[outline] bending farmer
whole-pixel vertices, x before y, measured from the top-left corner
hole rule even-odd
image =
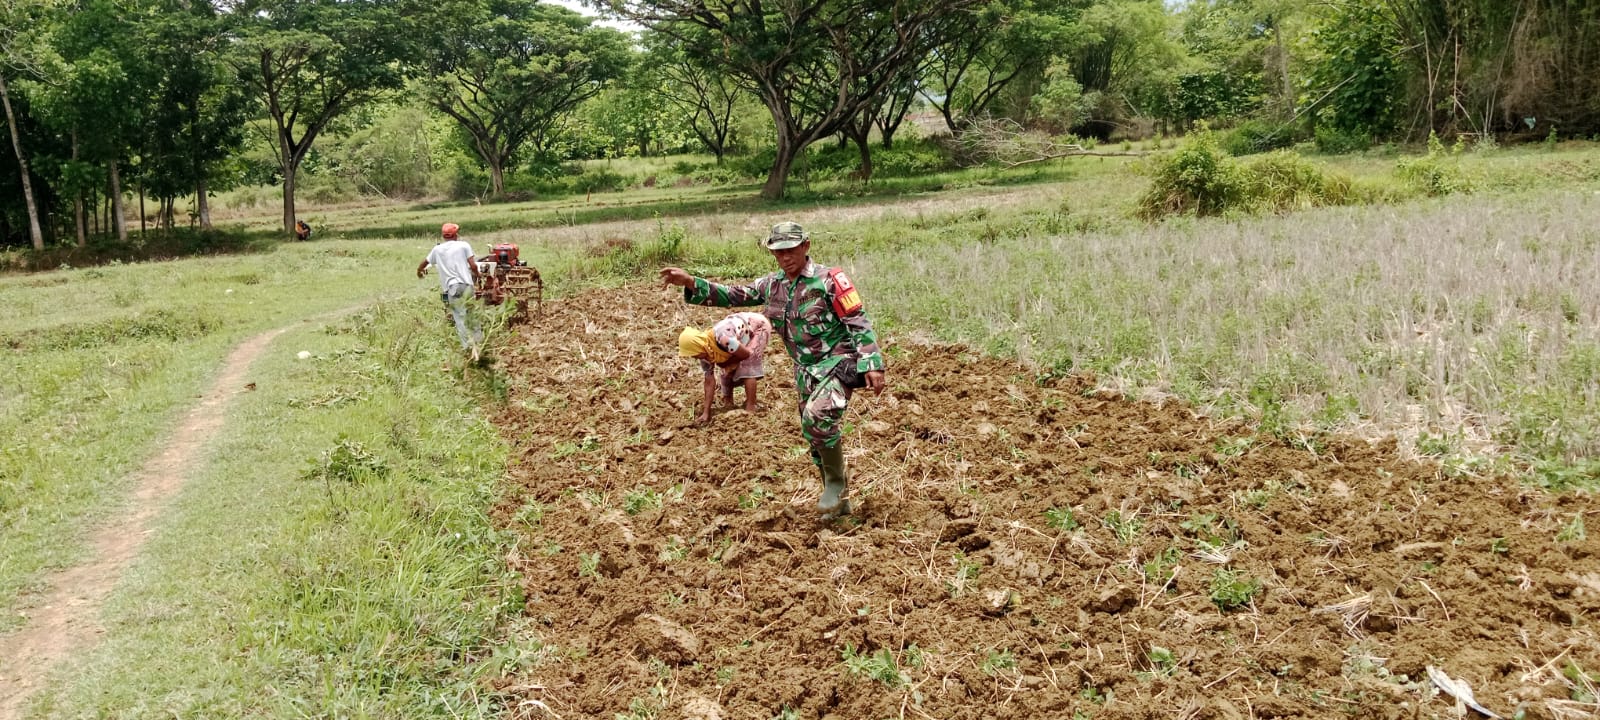
[[[743,384],[745,396],[744,410],[753,413],[759,410],[757,399],[757,381],[764,376],[763,358],[773,330],[765,316],[757,313],[743,312],[732,314],[715,325],[709,332],[686,326],[679,337],[679,352],[682,357],[699,359],[704,375],[704,405],[697,422],[703,425],[710,422],[714,398],[719,385],[724,406],[732,407],[732,391],[736,384]],[[721,368],[720,383],[716,378],[716,368]]]
[[[472,296],[480,276],[470,245],[458,237],[459,228],[455,223],[445,223],[441,229],[441,239],[418,266],[416,272],[418,279],[422,278],[430,264],[438,269],[441,288],[441,298],[449,310],[457,330],[463,350],[470,352],[474,360],[478,359],[483,333],[474,320],[470,330],[466,301]]]
[[[865,386],[880,394],[884,387],[884,364],[873,329],[857,290],[841,270],[811,262],[809,236],[797,223],[787,222],[773,226],[765,243],[781,270],[740,287],[712,283],[672,266],[659,271],[666,284],[683,287],[686,303],[717,306],[764,306],[762,312],[782,338],[788,354],[794,361],[802,432],[810,445],[813,462],[820,468],[824,487],[818,507],[827,514],[850,512],[845,497],[848,477],[841,445],[841,420],[853,390]]]

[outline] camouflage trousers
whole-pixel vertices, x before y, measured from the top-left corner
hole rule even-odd
[[[799,397],[799,410],[802,432],[811,447],[814,462],[819,448],[830,448],[837,447],[842,437],[841,423],[853,390],[845,385],[836,373],[830,373],[820,380],[801,370],[796,373],[796,386]]]

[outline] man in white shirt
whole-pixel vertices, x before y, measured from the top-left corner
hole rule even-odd
[[[445,223],[441,229],[442,238],[419,265],[416,272],[418,279],[423,277],[427,268],[432,265],[438,269],[441,288],[441,299],[448,307],[455,324],[463,350],[468,351],[474,360],[478,359],[482,337],[482,329],[474,325],[469,331],[466,301],[472,295],[480,276],[471,246],[458,237],[459,227],[453,223]]]

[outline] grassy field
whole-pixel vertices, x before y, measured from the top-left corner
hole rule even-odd
[[[754,240],[781,215],[813,228],[816,259],[851,268],[890,343],[936,337],[1034,361],[1041,373],[1094,371],[1101,385],[1155,397],[1178,396],[1220,414],[1241,414],[1314,447],[1321,432],[1395,433],[1454,472],[1508,470],[1550,487],[1599,487],[1600,357],[1600,149],[1575,145],[1466,154],[1456,160],[1478,192],[1426,199],[1394,175],[1395,159],[1377,154],[1325,161],[1364,182],[1393,185],[1404,204],[1331,208],[1272,217],[1177,218],[1153,225],[1132,218],[1145,181],[1129,159],[1082,158],[1025,170],[964,172],[870,186],[811,187],[778,207],[755,203],[752,188],[654,188],[611,195],[495,205],[337,207],[322,210],[317,240],[235,255],[0,277],[0,338],[14,358],[0,374],[0,544],[0,629],[10,627],[46,572],[80,558],[82,529],[117,509],[116,499],[232,345],[257,332],[313,319],[275,342],[204,473],[178,501],[132,578],[113,596],[104,646],[59,675],[58,690],[35,706],[43,716],[249,715],[474,716],[496,710],[477,678],[521,657],[500,619],[513,597],[498,569],[497,538],[484,515],[505,455],[472,406],[493,400],[499,378],[458,366],[435,304],[436,281],[410,275],[442,221],[458,222],[474,244],[514,241],[546,278],[548,300],[591,286],[648,280],[663,263],[725,278],[749,278],[772,267]],[[263,232],[276,221],[269,212],[236,222]],[[329,313],[369,306],[347,320]]]
[[[394,296],[428,297],[430,281],[416,281],[411,271],[429,243],[415,240],[393,244],[333,243],[281,246],[271,253],[99,267],[0,278],[0,297],[13,311],[0,320],[0,340],[14,359],[0,370],[0,433],[8,439],[0,458],[0,533],[7,551],[0,559],[0,628],[10,628],[20,620],[14,609],[19,595],[37,588],[43,571],[73,563],[80,555],[82,528],[115,508],[129,478],[212,376],[230,347],[248,335]]]
[[[515,659],[494,656],[490,641],[505,613],[519,607],[519,591],[498,562],[501,540],[487,516],[505,460],[505,447],[475,410],[475,397],[492,392],[478,373],[464,373],[450,339],[439,333],[433,305],[420,298],[376,306],[340,320],[311,323],[280,338],[252,375],[259,390],[243,396],[205,470],[182,496],[106,612],[106,642],[61,674],[60,693],[37,701],[33,709],[42,717],[290,717],[304,715],[354,717],[484,716],[493,705],[471,676]]]

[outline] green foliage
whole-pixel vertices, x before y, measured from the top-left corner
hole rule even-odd
[[[1254,159],[1244,167],[1245,193],[1249,204],[1256,209],[1279,212],[1322,206],[1347,204],[1352,199],[1351,182],[1347,177],[1327,172],[1296,154],[1288,152],[1275,152]]]
[[[356,483],[371,479],[381,480],[388,476],[389,467],[361,443],[350,439],[341,433],[332,448],[309,460],[310,467],[302,474],[302,478]]]
[[[1358,129],[1350,130],[1343,130],[1330,126],[1318,126],[1314,134],[1314,140],[1317,151],[1328,154],[1345,154],[1357,152],[1368,149],[1372,143],[1371,137],[1366,131]]]
[[[1311,33],[1311,44],[1316,60],[1310,67],[1310,82],[1315,96],[1325,97],[1316,110],[1316,139],[1319,150],[1330,153],[1344,153],[1366,148],[1372,136],[1384,136],[1393,131],[1406,99],[1402,47],[1396,24],[1381,3],[1364,0],[1356,2],[1332,3],[1318,8],[1318,21]]]
[[[1176,670],[1177,660],[1175,654],[1169,649],[1161,646],[1151,645],[1145,656],[1153,673],[1162,676],[1171,676]]]
[[[1571,689],[1569,695],[1572,700],[1579,703],[1593,704],[1600,702],[1600,698],[1596,692],[1596,686],[1600,684],[1600,674],[1587,673],[1577,662],[1569,660],[1563,665],[1561,674],[1568,682]]]
[[[1438,197],[1471,190],[1474,185],[1461,166],[1458,160],[1446,154],[1441,141],[1436,133],[1430,133],[1427,152],[1425,156],[1401,158],[1396,162],[1396,175],[1422,193],[1431,196]]]
[[[945,583],[947,593],[952,597],[958,597],[964,594],[969,590],[969,586],[976,583],[981,572],[981,567],[977,561],[967,557],[964,553],[957,551],[952,560],[955,570],[953,578]]]
[[[879,682],[892,689],[910,684],[911,680],[910,675],[902,669],[895,655],[887,648],[881,648],[873,653],[859,653],[853,644],[847,644],[841,652],[842,660],[846,670],[851,674]]]
[[[1051,507],[1044,512],[1044,516],[1048,525],[1053,528],[1065,532],[1069,532],[1076,529],[1080,526],[1071,507]]]
[[[490,170],[490,193],[498,197],[504,190],[504,173],[514,169],[526,146],[538,153],[549,150],[564,119],[573,114],[584,101],[597,95],[608,81],[623,74],[631,61],[625,37],[615,30],[592,25],[591,20],[563,7],[524,0],[508,0],[493,4],[473,3],[438,6],[427,21],[450,40],[424,44],[421,64],[427,69],[419,85],[428,103],[456,121],[469,146]],[[581,189],[593,193],[612,178],[591,178]]]
[[[632,516],[651,509],[659,509],[663,504],[663,498],[661,494],[650,488],[638,488],[627,493],[624,498],[623,509],[626,514]]]
[[[1219,610],[1226,612],[1249,604],[1261,587],[1260,581],[1247,577],[1243,577],[1231,570],[1224,568],[1218,568],[1209,582],[1209,597]]]
[[[1126,545],[1132,544],[1142,529],[1144,523],[1139,520],[1136,513],[1131,513],[1125,516],[1118,510],[1111,510],[1105,517],[1102,522],[1108,528],[1112,530],[1119,543]]]
[[[1149,170],[1152,178],[1151,185],[1140,201],[1141,216],[1154,219],[1172,215],[1193,214],[1204,217],[1220,214],[1229,208],[1241,206],[1247,199],[1247,183],[1241,167],[1219,147],[1216,137],[1211,132],[1203,131],[1196,135],[1189,145],[1163,158],[1157,159]]]
[[[1276,212],[1320,206],[1346,204],[1354,199],[1349,178],[1329,173],[1291,152],[1273,152],[1242,164],[1222,151],[1211,133],[1203,132],[1188,146],[1170,155],[1155,159],[1148,168],[1152,178],[1151,186],[1140,200],[1141,216],[1154,219],[1172,215],[1192,214],[1200,216],[1219,215],[1229,211],[1250,212]]]
[[[1241,156],[1268,152],[1287,148],[1295,144],[1300,138],[1301,132],[1292,125],[1276,123],[1264,120],[1248,120],[1236,126],[1222,135],[1220,145],[1223,150],[1235,156]]]
[[[1583,542],[1587,537],[1583,514],[1578,513],[1567,523],[1562,528],[1555,537],[1557,542]]]
[[[1016,658],[1014,653],[1008,649],[989,650],[980,664],[980,671],[987,675],[995,676],[1006,670],[1016,669]]]
[[[1183,554],[1177,547],[1168,547],[1143,564],[1142,571],[1146,582],[1159,587],[1167,585],[1174,577],[1177,565]]]

